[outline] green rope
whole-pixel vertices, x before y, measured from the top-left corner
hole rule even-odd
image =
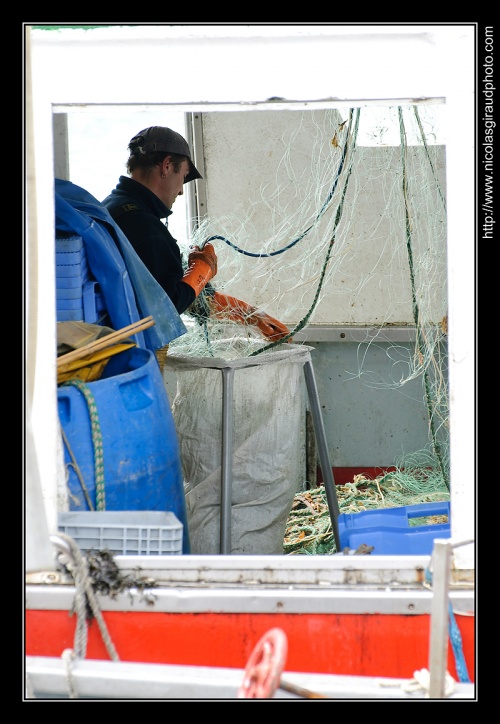
[[[255,356],[278,346],[291,339],[307,325],[317,305],[336,238],[336,234],[341,221],[344,207],[344,202],[352,170],[352,159],[347,171],[339,205],[335,216],[333,233],[330,240],[314,299],[307,314],[288,335],[253,352],[249,356]],[[355,122],[353,119],[354,114],[351,108],[348,134],[354,121],[353,138],[351,151],[354,151],[356,144],[359,122],[360,109],[358,108],[356,112]],[[342,168],[349,146],[350,139],[349,136],[344,147],[344,151],[341,163]]]
[[[412,294],[413,316],[416,329],[416,346],[421,360],[425,359],[425,348],[422,329],[420,323],[420,312],[417,297],[414,270],[412,243],[412,228],[407,191],[408,185],[406,162],[407,143],[402,111],[402,107],[398,107],[402,153],[401,157],[402,165],[402,190],[405,213],[406,243]],[[425,395],[428,413],[431,440],[442,475],[448,490],[450,490],[450,484],[448,472],[445,465],[441,446],[437,438],[435,426],[435,418],[433,412],[434,406],[430,386],[428,368],[425,367],[423,373]]]
[[[95,511],[94,505],[91,499],[81,471],[78,465],[63,427],[61,425],[61,432],[65,446],[71,459],[71,463],[68,463],[67,468],[72,467],[79,480],[81,488],[90,511]],[[78,504],[78,499],[72,492],[68,486],[68,495]]]
[[[92,439],[94,454],[94,466],[96,497],[96,507],[97,511],[103,511],[106,509],[105,500],[104,467],[103,458],[103,444],[97,408],[94,397],[89,387],[82,381],[78,379],[73,379],[66,382],[61,386],[75,386],[84,396],[88,407],[91,425]]]
[[[444,197],[442,192],[441,185],[438,180],[436,172],[430,156],[424,131],[422,125],[419,113],[418,106],[414,106],[414,112],[420,133],[420,135],[426,154],[436,185],[439,195],[443,204],[444,209],[446,210],[446,201]]]
[[[411,471],[407,477],[401,469],[383,474],[372,480],[360,474],[352,482],[336,486],[340,514],[358,513],[362,511],[444,501],[450,501],[450,493],[438,470],[424,469]],[[284,554],[303,555],[330,555],[338,552],[332,530],[327,497],[324,485],[297,493],[288,517],[285,530],[283,550]],[[409,521],[409,525],[426,524],[427,516],[420,519],[414,518]],[[420,472],[419,476],[410,473]]]

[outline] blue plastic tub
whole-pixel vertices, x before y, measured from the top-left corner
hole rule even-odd
[[[449,520],[450,506],[449,502],[439,502],[384,509],[379,509],[339,515],[338,520],[340,543],[340,554],[346,547],[356,551],[361,545],[373,546],[372,554],[377,555],[411,554],[426,555],[432,553],[434,538],[450,538],[450,522],[442,523],[410,526],[410,519],[432,516],[442,516],[447,515]]]
[[[147,349],[132,347],[110,358],[100,380],[85,384],[94,398],[102,440],[105,510],[140,510],[173,512],[183,525],[183,553],[190,552],[181,462],[177,435],[168,397],[155,355]],[[75,471],[68,445],[78,467],[93,505],[97,510],[94,464],[94,445],[89,408],[85,395],[75,386],[61,385],[58,389],[58,407],[60,421],[67,441],[64,445],[65,462],[67,466],[70,510],[79,511],[89,510],[81,483]]]

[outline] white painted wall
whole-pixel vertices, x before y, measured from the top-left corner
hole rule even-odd
[[[276,254],[303,234],[316,220],[332,189],[340,165],[345,136],[337,149],[330,143],[341,123],[349,118],[349,107],[332,111],[314,110],[202,113],[204,159],[210,235],[222,236],[249,253],[276,252],[265,259],[244,255],[220,239],[213,242],[219,258],[215,286],[262,308],[292,328],[307,316],[314,302],[332,235],[335,239],[319,299],[308,322],[314,325],[414,325],[411,272],[416,282],[422,322],[439,324],[447,312],[446,285],[446,214],[423,146],[407,145],[404,161],[408,182],[407,196],[412,223],[412,270],[408,260],[403,187],[403,156],[399,142],[397,118],[384,121],[390,127],[393,145],[366,146],[367,136],[359,133],[356,148],[346,160],[336,191],[318,227],[310,230],[299,242],[283,253]],[[446,196],[445,146],[429,146],[429,153],[438,152],[434,167],[441,192]],[[362,107],[359,114],[365,129],[375,107]],[[334,226],[345,183],[347,187],[340,225]],[[414,115],[405,107],[406,127]],[[438,118],[444,107],[435,105],[433,109]],[[346,172],[352,157],[352,171],[347,179]]]

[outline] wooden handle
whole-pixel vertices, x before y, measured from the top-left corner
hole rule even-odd
[[[80,348],[62,355],[57,358],[57,368],[75,360],[80,359],[125,339],[154,325],[156,323],[151,315],[141,320],[111,333]]]
[[[297,685],[289,681],[284,681],[281,678],[278,688],[282,689],[291,693],[293,693],[300,697],[308,699],[329,698],[320,693],[316,692],[310,690]]]

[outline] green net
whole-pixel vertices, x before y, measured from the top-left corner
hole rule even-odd
[[[344,485],[337,485],[336,489],[340,514],[443,501],[450,501],[449,491],[439,468],[432,465],[432,456],[423,450],[419,455],[415,454],[399,462],[402,466],[371,479],[362,474],[355,475],[353,481]],[[325,487],[321,485],[313,489],[300,492],[296,494],[287,522],[284,540],[284,554],[333,554],[338,552],[333,534]],[[409,526],[446,522],[446,516],[430,516],[425,518],[409,518]]]

